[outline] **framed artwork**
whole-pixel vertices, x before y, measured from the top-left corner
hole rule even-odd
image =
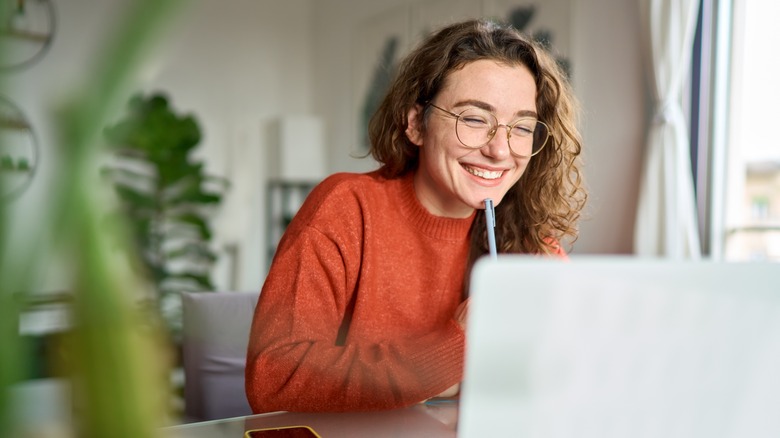
[[[570,60],[571,50],[572,0],[538,0],[534,1],[502,0],[483,0],[483,13],[486,18],[495,18],[507,22],[519,30],[527,34],[550,50],[556,57],[559,63],[571,77],[572,71]]]
[[[481,0],[428,0],[414,3],[412,7],[412,27],[413,39],[415,43],[420,41],[425,38],[432,32],[448,24],[467,19],[481,16],[483,7]]]
[[[409,6],[394,9],[361,23],[355,30],[355,38],[353,46],[353,76],[352,85],[353,93],[352,100],[355,141],[353,152],[357,155],[365,155],[368,151],[368,121],[378,107],[387,91],[398,67],[399,61],[409,52],[411,36],[410,25],[411,11]]]

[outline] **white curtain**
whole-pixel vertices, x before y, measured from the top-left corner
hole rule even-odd
[[[689,138],[681,103],[682,87],[690,70],[693,39],[700,0],[639,0],[642,29],[648,61],[644,64],[651,67],[654,102],[653,107],[654,116],[648,134],[635,229],[634,242],[635,254],[642,256],[658,256],[676,259],[700,258],[700,251],[689,149]]]

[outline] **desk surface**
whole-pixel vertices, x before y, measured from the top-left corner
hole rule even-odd
[[[377,412],[349,413],[292,413],[286,412],[262,414],[174,426],[166,428],[164,437],[171,438],[243,438],[244,431],[259,428],[300,425],[309,426],[324,438],[339,437],[408,437],[455,438],[457,421],[458,405],[454,401],[445,403],[417,405],[406,409]]]

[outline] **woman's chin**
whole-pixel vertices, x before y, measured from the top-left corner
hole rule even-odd
[[[472,200],[469,204],[472,208],[477,209],[485,209],[486,205],[485,201],[489,198],[492,202],[494,207],[499,204],[503,197],[503,195],[499,196],[491,194],[486,194],[483,196],[481,196]]]

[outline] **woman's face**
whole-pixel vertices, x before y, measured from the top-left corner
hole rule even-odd
[[[420,124],[419,112],[424,108],[417,106],[408,113],[409,126],[406,132],[410,140],[420,148],[419,166],[416,172],[414,181],[416,194],[421,203],[434,215],[448,217],[467,217],[476,209],[484,208],[484,200],[490,197],[497,206],[509,189],[519,180],[527,166],[529,157],[521,158],[511,154],[505,128],[500,126],[495,136],[480,149],[468,149],[461,144],[456,134],[456,119],[442,111],[431,108],[425,129]],[[510,124],[522,117],[536,116],[536,88],[533,76],[525,66],[501,64],[491,60],[478,60],[465,65],[462,69],[454,71],[446,78],[443,87],[432,103],[439,107],[457,114],[470,107],[480,107],[488,110],[496,116],[499,124]]]

